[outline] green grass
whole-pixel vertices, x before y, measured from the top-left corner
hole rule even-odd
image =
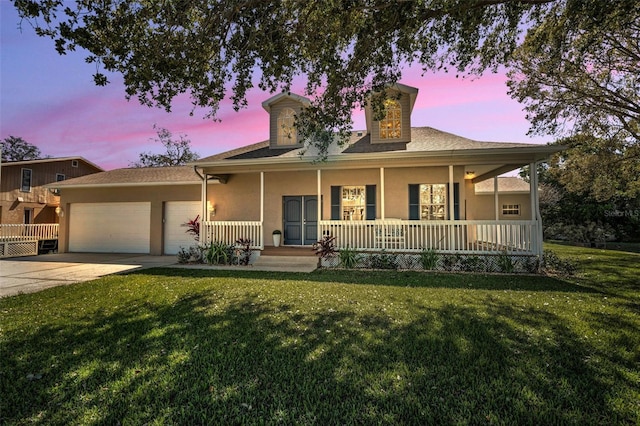
[[[308,275],[298,274],[160,269],[103,279],[0,300],[0,424],[335,424],[639,424],[640,416],[640,254],[557,246],[550,246],[562,256],[575,257],[580,265],[580,276],[571,278],[394,272],[321,271]]]

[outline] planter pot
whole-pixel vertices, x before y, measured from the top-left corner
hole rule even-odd
[[[274,234],[272,235],[273,239],[273,246],[275,247],[279,247],[281,242],[281,234]]]

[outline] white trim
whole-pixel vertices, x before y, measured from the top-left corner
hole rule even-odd
[[[260,223],[263,224],[264,222],[264,209],[265,191],[264,176],[264,172],[260,172]]]
[[[494,178],[494,202],[495,216],[495,220],[498,221],[500,216],[499,215],[499,189],[498,178],[496,175]]]
[[[385,218],[385,180],[384,167],[381,167],[380,170],[381,194],[380,198],[381,198],[380,206],[381,210],[381,219],[384,220]]]
[[[319,168],[317,171],[317,222],[319,223],[322,219],[322,201],[321,178],[321,171]],[[317,236],[318,240],[322,240],[322,235],[318,234],[319,229],[318,224],[316,227],[317,231]]]
[[[58,189],[73,188],[103,188],[126,187],[136,187],[159,186],[191,185],[198,185],[199,181],[159,181],[157,182],[142,182],[120,183],[105,183],[99,184],[95,183],[81,184],[72,184],[57,185],[62,182],[59,182],[43,185],[46,188]],[[210,184],[219,184],[219,180],[213,180],[207,182]],[[65,183],[69,181],[61,181]]]

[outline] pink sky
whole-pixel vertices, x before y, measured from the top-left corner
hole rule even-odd
[[[204,119],[202,111],[190,116],[191,104],[186,96],[175,102],[172,113],[139,105],[137,99],[126,102],[124,87],[120,76],[110,76],[111,83],[106,87],[96,87],[91,77],[96,68],[85,63],[82,51],[59,57],[51,40],[37,37],[26,22],[21,33],[18,29],[19,17],[9,1],[0,1],[0,139],[10,136],[18,136],[39,147],[44,154],[54,156],[82,156],[108,170],[127,166],[138,159],[139,152],[161,152],[163,146],[151,140],[157,136],[152,126],[165,127],[175,135],[184,134],[191,140],[193,150],[203,157],[266,139],[268,135],[268,117],[260,103],[273,95],[256,89],[248,93],[249,107],[235,113],[229,100],[221,106],[219,113],[220,123]],[[419,92],[412,118],[412,126],[429,126],[477,140],[490,141],[547,143],[551,138],[532,138],[526,135],[529,126],[520,105],[506,94],[505,76],[501,74],[489,74],[474,80],[457,78],[449,74],[422,74],[417,66],[405,70],[401,83],[419,88]],[[364,129],[364,114],[360,111],[353,111],[354,129]]]

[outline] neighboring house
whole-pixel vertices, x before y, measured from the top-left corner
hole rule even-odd
[[[103,171],[103,169],[81,157],[65,157],[23,161],[3,162],[0,166],[0,224],[35,224],[58,223],[59,219],[56,209],[60,202],[60,196],[54,191],[44,185]]]
[[[367,130],[354,132],[346,145],[330,145],[326,161],[319,161],[315,148],[305,148],[295,129],[295,115],[310,103],[306,98],[290,93],[277,94],[262,104],[269,116],[270,135],[268,140],[193,162],[193,167],[112,171],[60,183],[64,209],[69,212],[61,226],[61,249],[71,251],[128,251],[157,254],[177,252],[178,234],[185,234],[180,224],[197,216],[204,219],[201,228],[201,243],[220,241],[232,243],[239,238],[250,238],[257,249],[272,245],[272,231],[282,230],[284,246],[310,246],[324,236],[335,236],[337,246],[366,251],[392,251],[415,252],[430,248],[444,253],[497,253],[505,250],[522,254],[539,255],[542,249],[540,216],[538,210],[537,176],[532,176],[532,190],[522,188],[523,194],[507,194],[500,190],[491,196],[484,195],[481,185],[488,181],[493,185],[498,176],[526,165],[536,170],[535,165],[561,148],[555,146],[515,143],[479,142],[428,127],[411,127],[411,113],[419,90],[399,83],[388,89],[385,119],[374,122],[370,108],[365,108]],[[128,221],[140,233],[125,244],[124,239],[131,231],[123,228]],[[106,216],[115,217],[113,225],[98,225]],[[120,233],[118,238],[109,238],[108,232]],[[195,243],[182,236],[184,246]]]

